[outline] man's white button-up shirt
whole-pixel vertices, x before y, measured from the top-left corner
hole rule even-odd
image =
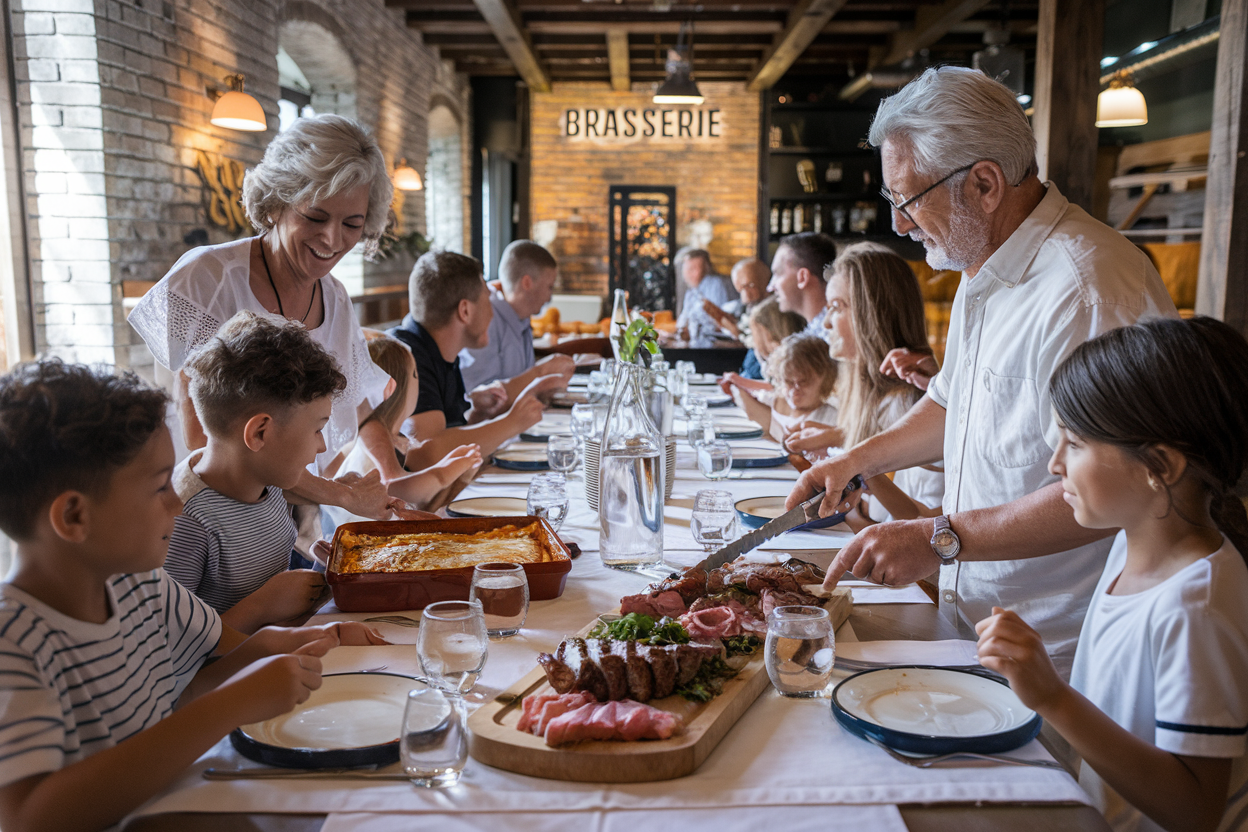
[[[1059,434],[1047,391],[1053,371],[1080,344],[1104,332],[1149,317],[1178,315],[1161,279],[1146,255],[1121,235],[1066,200],[1051,182],[1035,210],[971,279],[964,275],[953,303],[944,365],[928,390],[932,399],[946,409],[944,442],[946,514],[995,506],[1018,499],[1058,480],[1047,468]],[[1018,560],[968,561],[941,569],[941,606],[953,603],[964,622],[971,625],[989,615],[994,604],[1014,611],[1040,632],[1060,671],[1067,677],[1085,611],[1103,568],[1113,538],[1049,556]]]

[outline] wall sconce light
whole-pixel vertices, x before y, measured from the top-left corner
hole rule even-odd
[[[665,67],[667,75],[653,96],[652,103],[698,106],[705,100],[692,77],[692,23],[681,23],[676,46],[669,51]],[[689,44],[685,45],[686,26],[689,30]]]
[[[213,125],[229,129],[252,132],[267,131],[266,117],[262,107],[255,98],[244,92],[244,76],[240,74],[226,76],[226,82],[231,88],[216,99],[210,121]]]
[[[405,158],[401,158],[392,175],[392,180],[395,188],[404,191],[418,191],[423,189],[423,181],[418,171],[408,165]]]
[[[1108,88],[1099,94],[1098,99],[1096,125],[1098,127],[1109,127],[1136,126],[1146,124],[1148,120],[1146,102],[1142,94],[1134,85],[1133,78],[1129,71],[1123,70],[1114,74]]]

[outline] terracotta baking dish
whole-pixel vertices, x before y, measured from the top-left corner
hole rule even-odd
[[[342,552],[341,537],[347,531],[373,535],[389,535],[438,532],[469,534],[485,532],[507,525],[525,526],[533,524],[538,543],[550,549],[554,559],[548,562],[523,564],[529,584],[531,601],[548,600],[559,597],[563,592],[571,565],[570,551],[544,519],[529,517],[476,517],[439,520],[360,522],[343,524],[336,531],[327,570],[327,579],[338,609],[349,612],[372,612],[420,609],[439,600],[468,600],[473,569],[469,567],[401,572],[339,573]]]

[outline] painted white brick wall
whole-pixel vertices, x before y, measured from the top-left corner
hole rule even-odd
[[[384,0],[63,0],[12,0],[14,45],[33,274],[37,348],[77,360],[106,361],[150,373],[152,358],[125,322],[121,282],[158,280],[190,245],[183,240],[192,231],[206,228],[210,243],[231,239],[207,221],[203,188],[194,166],[197,149],[254,165],[276,131],[278,88],[276,58],[280,26],[288,20],[307,20],[333,33],[355,66],[354,88],[327,90],[317,95],[324,110],[350,110],[374,130],[390,163],[402,156],[423,172],[428,149],[426,120],[432,95],[456,103],[466,139],[469,134],[468,85],[403,25],[402,10],[386,8]],[[208,123],[213,103],[207,90],[224,88],[224,76],[239,71],[269,116],[270,131],[253,135],[214,127]],[[405,282],[411,261],[357,266],[357,284],[371,286]],[[425,231],[424,199],[408,197],[404,206],[406,228]]]

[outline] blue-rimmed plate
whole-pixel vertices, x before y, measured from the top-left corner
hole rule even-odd
[[[1043,722],[1038,714],[1024,706],[1008,685],[968,671],[928,666],[901,666],[866,671],[847,678],[833,689],[831,708],[836,719],[846,729],[859,737],[872,738],[898,751],[919,754],[940,754],[957,752],[1002,753],[1020,747],[1036,737]]]
[[[788,463],[788,453],[778,446],[773,448],[757,447],[733,447],[732,452],[732,467],[741,469],[752,468],[765,468],[778,467]]]
[[[732,440],[739,440],[760,438],[764,435],[761,427],[749,427],[734,425],[717,425],[716,430],[716,437],[719,439]]]
[[[785,513],[786,496],[748,498],[738,501],[735,506],[739,518],[746,527],[756,529],[768,522],[779,517]],[[827,528],[843,522],[846,514],[838,513],[801,525],[789,531],[795,531]]]
[[[495,452],[493,456],[493,464],[500,468],[522,471],[533,471],[548,470],[548,465],[545,446],[517,446],[513,445]]]
[[[570,416],[562,413],[547,413],[540,422],[519,435],[520,441],[535,443],[546,443],[551,435],[571,432],[571,425]]]
[[[358,673],[325,674],[321,686],[303,703],[290,712],[259,723],[242,726],[230,733],[231,744],[243,756],[260,763],[287,768],[343,768],[391,764],[399,760],[399,736],[407,695],[413,689],[427,687],[423,680],[390,673]]]
[[[528,516],[527,502],[524,498],[492,496],[486,497],[469,498],[455,501],[446,506],[448,517],[505,517]]]
[[[715,393],[708,393],[700,394],[705,401],[708,408],[720,408],[732,406],[734,403],[732,396],[721,392]]]

